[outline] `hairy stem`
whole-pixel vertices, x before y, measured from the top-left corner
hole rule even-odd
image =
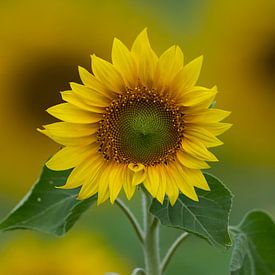
[[[135,268],[131,274],[132,275],[146,275],[145,271],[141,268]]]
[[[163,260],[162,259],[161,267],[161,271],[164,272],[165,272],[166,269],[171,260],[172,256],[173,256],[177,249],[180,245],[189,235],[187,232],[184,232],[176,239],[167,252]]]
[[[143,245],[144,242],[144,234],[136,218],[129,208],[125,205],[123,201],[118,198],[117,198],[115,202],[124,213],[129,220],[133,227],[136,233],[139,240]]]
[[[144,243],[143,247],[144,249],[144,253],[145,267],[146,275],[161,275],[159,245],[159,223],[157,219],[152,215],[148,212],[151,201],[151,197],[144,190],[143,195],[143,204],[144,226]]]

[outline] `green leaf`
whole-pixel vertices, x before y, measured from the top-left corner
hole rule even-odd
[[[6,231],[18,229],[27,229],[36,230],[61,236],[65,234],[74,224],[85,211],[96,201],[96,197],[94,196],[86,200],[82,201],[76,199],[79,189],[68,190],[55,188],[64,185],[71,171],[70,170],[62,171],[54,171],[50,170],[46,167],[44,167],[40,178],[30,191],[18,204],[11,212],[6,219],[3,220],[0,224],[0,231]]]
[[[232,193],[215,177],[209,174],[205,174],[205,177],[211,190],[212,191],[196,190],[199,197],[199,202],[193,201],[181,194],[173,207],[166,197],[162,206],[157,200],[153,200],[149,211],[160,220],[163,225],[178,228],[197,235],[207,240],[212,244],[222,247],[229,247],[231,243],[230,237],[228,231],[228,223],[232,202]]]
[[[240,224],[232,229],[232,233],[234,237],[234,242],[230,266],[230,271],[232,275],[271,275],[275,270],[275,225],[271,218],[265,213],[261,211],[253,211],[248,213]]]

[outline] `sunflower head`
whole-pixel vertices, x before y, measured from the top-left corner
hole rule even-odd
[[[150,194],[162,203],[166,194],[169,198],[172,205],[174,204],[180,192],[194,200],[198,200],[194,186],[209,191],[208,185],[200,169],[209,168],[207,161],[217,161],[216,157],[207,148],[222,145],[221,141],[216,137],[228,129],[232,125],[219,122],[230,114],[226,111],[210,108],[217,92],[216,86],[211,89],[195,85],[200,73],[202,62],[202,57],[197,58],[186,65],[183,62],[183,54],[179,46],[172,46],[159,57],[152,51],[146,29],[138,35],[130,50],[118,39],[114,38],[112,53],[112,64],[94,55],[92,57],[92,74],[80,67],[79,72],[83,84],[71,83],[71,90],[61,92],[62,97],[65,102],[47,109],[50,114],[63,121],[43,126],[44,130],[39,130],[63,146],[46,164],[51,170],[60,170],[73,169],[65,185],[61,188],[72,188],[81,187],[78,199],[85,199],[98,193],[98,204],[110,198],[113,204],[123,187],[128,199],[132,197],[138,185],[143,184]]]

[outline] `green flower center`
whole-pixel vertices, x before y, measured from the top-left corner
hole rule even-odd
[[[176,152],[180,146],[183,128],[183,116],[176,106],[167,99],[162,98],[156,92],[148,90],[144,88],[134,90],[130,90],[124,95],[120,95],[118,99],[114,100],[107,110],[98,132],[99,139],[101,142],[100,149],[103,153],[106,159],[112,159],[120,163],[141,163],[145,165],[155,165],[161,162],[166,162],[175,158]]]

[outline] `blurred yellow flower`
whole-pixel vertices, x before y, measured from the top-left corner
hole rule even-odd
[[[275,134],[274,127],[270,127],[270,122],[275,120],[274,104],[275,76],[275,0],[270,0],[240,1],[236,0],[228,1],[210,0],[208,4],[208,8],[204,10],[204,20],[200,31],[194,41],[193,49],[198,45],[204,45],[204,51],[208,61],[208,69],[203,76],[206,82],[214,77],[218,79],[219,89],[223,91],[223,95],[219,100],[220,106],[231,106],[232,114],[231,120],[234,124],[234,134],[226,137],[228,143],[226,155],[230,156],[233,163],[237,160],[239,164],[265,167],[274,165],[274,156],[270,153],[275,151]]]
[[[101,240],[90,233],[82,232],[78,232],[75,234],[70,234],[64,238],[49,240],[39,238],[36,234],[26,233],[20,236],[10,240],[1,245],[0,254],[0,274],[7,275],[102,275],[109,271],[113,271],[123,275],[130,274],[130,268],[126,261],[120,257],[113,251]]]
[[[92,57],[92,68],[94,75],[82,68],[78,68],[83,85],[71,83],[71,90],[62,92],[62,98],[67,102],[49,108],[48,112],[55,117],[64,121],[47,125],[40,131],[62,145],[65,146],[46,163],[49,168],[55,170],[63,170],[74,168],[63,188],[75,188],[83,185],[79,194],[79,199],[85,199],[97,193],[99,204],[110,198],[113,204],[123,186],[128,200],[132,197],[138,184],[142,183],[152,196],[163,202],[166,193],[169,197],[171,204],[175,203],[180,191],[193,200],[198,200],[194,187],[209,190],[208,185],[200,169],[208,168],[206,161],[217,161],[216,157],[206,148],[223,144],[216,136],[222,133],[231,126],[227,123],[218,122],[227,116],[229,112],[217,109],[208,109],[217,92],[216,88],[209,89],[204,87],[195,86],[200,73],[202,62],[202,56],[183,66],[183,54],[180,48],[173,45],[158,58],[150,46],[146,29],[138,36],[133,44],[131,51],[118,39],[114,39],[112,54],[112,64],[94,55]]]

